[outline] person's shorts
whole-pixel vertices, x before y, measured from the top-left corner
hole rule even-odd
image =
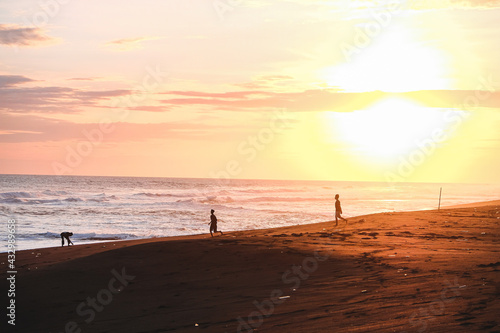
[[[341,217],[341,215],[340,211],[336,211],[335,213],[335,217]]]
[[[217,231],[217,225],[216,223],[212,223],[210,226],[210,230],[213,231]]]

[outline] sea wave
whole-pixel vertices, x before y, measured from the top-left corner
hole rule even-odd
[[[0,199],[10,199],[29,198],[36,198],[38,195],[36,193],[30,192],[2,192],[4,193],[0,193]]]
[[[300,189],[280,188],[267,188],[263,189],[243,189],[239,190],[239,192],[244,193],[296,193],[305,191],[302,189]]]
[[[53,196],[59,196],[68,195],[68,193],[69,192],[63,191],[46,190],[42,192],[44,195]]]
[[[326,197],[293,197],[271,196],[248,197],[248,196],[243,197],[233,196],[206,196],[208,197],[189,198],[176,200],[173,204],[186,205],[217,205],[231,209],[233,209],[237,206],[241,208],[250,209],[255,208],[255,205],[259,205],[268,203],[280,205],[281,203],[285,204],[304,203],[313,203],[318,204],[329,203],[333,204],[333,199]]]
[[[74,233],[71,237],[72,239],[81,240],[97,240],[95,241],[103,240],[101,241],[108,240],[128,240],[141,238],[140,236],[133,234],[124,233],[114,234],[109,234],[87,233]],[[36,239],[45,238],[50,239],[61,238],[60,233],[48,232],[43,233],[31,234],[21,234],[19,238],[32,239]]]
[[[209,196],[202,198],[192,198],[185,200],[179,200],[176,202],[182,202],[191,203],[189,202],[208,203],[222,204],[229,203],[249,203],[272,202],[312,202],[310,201],[319,202],[323,201],[327,202],[332,201],[331,198],[321,197],[285,197],[277,196],[269,197],[271,196],[255,197],[240,197],[226,196],[222,197],[214,196]]]
[[[154,197],[174,197],[172,198],[179,197],[191,197],[195,196],[194,194],[190,193],[179,193],[175,194],[171,193],[156,193],[144,192],[140,192],[142,193],[137,193],[133,194],[133,196],[137,196]]]
[[[331,198],[323,197],[280,197],[276,196],[278,197],[256,197],[245,200],[247,202],[309,202],[313,201],[317,202],[321,201],[330,202],[333,200]]]
[[[35,192],[6,192],[0,193],[0,203],[9,204],[32,204],[30,205],[43,204],[72,203],[79,202],[104,202],[112,200],[119,200],[118,196],[112,195],[109,196],[105,195],[100,195],[90,198],[85,198],[77,196],[69,196],[65,198],[62,197],[70,194],[65,191],[59,191],[45,190],[47,191]],[[58,197],[60,198],[53,198]]]

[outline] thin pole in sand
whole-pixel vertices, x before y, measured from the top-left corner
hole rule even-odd
[[[442,191],[442,186],[440,189],[439,202],[438,206],[438,210],[440,210],[441,197]]]

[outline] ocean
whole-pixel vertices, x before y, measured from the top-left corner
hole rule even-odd
[[[334,195],[339,193],[345,218],[374,213],[433,209],[437,208],[440,187],[444,188],[441,206],[500,199],[500,185],[443,184],[352,182],[314,181],[242,180],[116,177],[19,175],[0,175],[0,215],[5,225],[0,232],[1,252],[7,252],[8,220],[15,220],[16,250],[61,246],[60,232],[67,231],[75,233],[72,239],[75,244],[93,243],[102,241],[135,239],[209,233],[210,209],[215,209],[219,230],[228,231],[267,228],[329,221],[334,219]]]

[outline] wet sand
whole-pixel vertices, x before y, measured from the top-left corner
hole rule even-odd
[[[253,329],[259,332],[500,332],[500,205],[496,202],[472,207],[413,212],[376,214],[353,218],[336,228],[332,222],[282,228],[228,233],[212,238],[207,235],[103,243],[22,251],[17,253],[16,302],[16,331],[2,319],[2,332],[135,332],[249,332]],[[2,254],[0,282],[2,293],[8,289],[6,282],[7,261]]]

